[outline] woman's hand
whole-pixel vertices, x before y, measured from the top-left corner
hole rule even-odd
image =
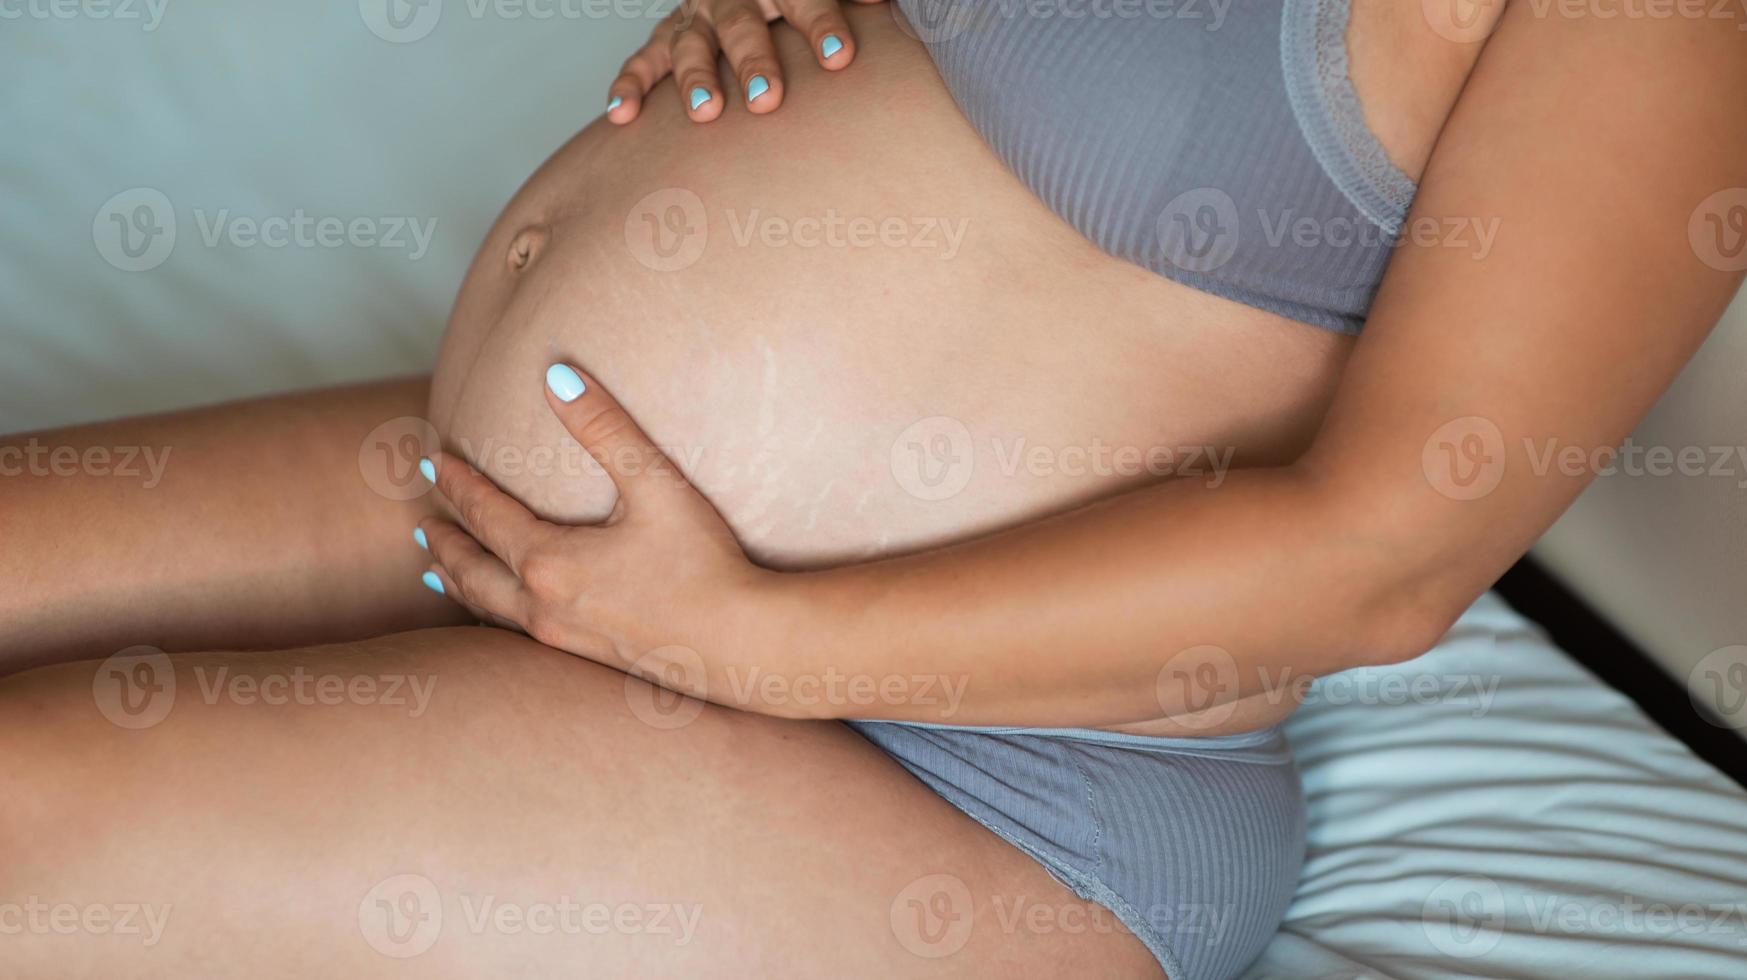
[[[415,537],[431,551],[435,563],[425,575],[426,585],[462,603],[480,617],[515,625],[543,643],[701,697],[728,689],[718,676],[735,650],[772,648],[752,635],[777,574],[751,564],[723,519],[601,385],[564,364],[554,364],[547,371],[547,401],[569,432],[613,479],[620,496],[611,516],[596,526],[566,526],[541,520],[460,458],[440,453],[420,466],[460,517],[461,525],[435,517],[421,521]]]
[[[746,107],[756,115],[773,111],[783,102],[784,84],[768,24],[782,17],[808,38],[814,57],[825,70],[836,71],[849,65],[855,56],[855,42],[836,0],[683,0],[679,8],[662,20],[647,43],[627,60],[610,88],[606,117],[615,124],[629,123],[639,114],[643,97],[665,76],[674,74],[679,96],[693,122],[711,122],[726,108],[717,67],[719,53],[727,57]],[[874,4],[882,0],[855,0]]]

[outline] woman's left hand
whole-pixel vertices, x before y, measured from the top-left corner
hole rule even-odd
[[[541,520],[462,459],[442,452],[420,467],[458,514],[460,525],[433,516],[418,526],[435,561],[425,583],[486,618],[511,622],[545,644],[702,696],[729,654],[728,646],[757,641],[749,636],[777,575],[750,562],[726,523],[598,381],[560,363],[547,371],[547,401],[572,436],[611,475],[620,496],[612,513],[600,525],[568,526]]]

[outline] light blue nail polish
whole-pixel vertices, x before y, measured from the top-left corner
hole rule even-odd
[[[422,574],[421,580],[426,587],[439,594],[444,594],[445,590],[442,582],[439,576],[433,571],[427,571]]]
[[[747,99],[749,103],[757,99],[769,91],[770,85],[764,76],[760,74],[752,77],[747,84]]]
[[[550,390],[562,401],[568,403],[579,397],[587,390],[582,379],[576,371],[567,365],[560,363],[550,365],[546,374],[546,381]]]
[[[710,92],[705,88],[700,86],[692,89],[690,93],[689,100],[690,108],[694,111],[709,101],[712,97]]]
[[[426,550],[429,548],[427,539],[424,531],[420,528],[415,527],[412,534],[413,538],[419,547]]]
[[[615,96],[609,100],[606,107],[606,111],[610,112],[619,107],[622,103],[622,98]]]
[[[432,484],[436,482],[436,472],[433,464],[429,458],[421,458],[418,467],[420,474]]]
[[[834,34],[828,34],[821,40],[821,54],[823,58],[829,59],[843,49],[843,42]]]

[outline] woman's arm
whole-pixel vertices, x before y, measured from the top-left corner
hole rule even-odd
[[[496,560],[454,529],[427,523],[440,564],[461,598],[527,624],[536,637],[693,693],[769,713],[902,719],[971,724],[1110,725],[1207,711],[1314,675],[1420,654],[1568,505],[1594,473],[1561,465],[1563,449],[1591,456],[1622,440],[1699,344],[1739,284],[1742,245],[1702,237],[1747,225],[1747,189],[1747,162],[1747,39],[1731,20],[1574,18],[1521,2],[1506,10],[1434,152],[1407,228],[1442,232],[1446,218],[1497,222],[1497,244],[1488,256],[1411,238],[1394,260],[1324,427],[1306,455],[1292,466],[1235,473],[1217,490],[1180,480],[948,549],[823,572],[752,575],[703,500],[680,481],[614,471],[622,496],[618,515],[603,527],[552,530],[446,458],[440,486]],[[551,403],[583,446],[608,455],[654,451],[607,394],[595,391]],[[770,697],[824,679],[890,687],[897,694],[866,699]],[[958,685],[958,699],[923,701],[920,690]]]
[[[1604,454],[1626,436],[1696,349],[1739,285],[1747,209],[1747,182],[1747,40],[1736,21],[1564,18],[1520,2],[1506,10],[1437,145],[1408,225],[1442,230],[1441,218],[1497,221],[1497,247],[1484,259],[1465,248],[1405,245],[1393,262],[1325,424],[1307,455],[1290,468],[1237,474],[1215,491],[1185,480],[958,549],[820,575],[811,590],[824,598],[795,645],[835,661],[900,670],[959,670],[971,680],[964,721],[1110,722],[1157,708],[1151,680],[1177,651],[1207,643],[1226,650],[1242,669],[1220,698],[1257,692],[1284,670],[1313,674],[1419,654],[1555,520],[1595,474],[1556,453]]]
[[[0,438],[0,634],[0,674],[45,662],[103,656],[139,643],[174,650],[291,646],[464,620],[464,614],[415,586],[422,557],[409,543],[414,522],[432,511],[427,483],[409,471],[422,451],[428,379],[420,378],[314,391],[150,417]]]

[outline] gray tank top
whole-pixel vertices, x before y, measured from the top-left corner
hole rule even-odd
[[[1350,0],[897,0],[911,32],[923,41],[964,115],[1002,159],[1047,205],[1105,251],[1195,288],[1324,328],[1355,334],[1361,328],[1416,190],[1414,182],[1390,163],[1366,124],[1348,75],[1345,39]]]

